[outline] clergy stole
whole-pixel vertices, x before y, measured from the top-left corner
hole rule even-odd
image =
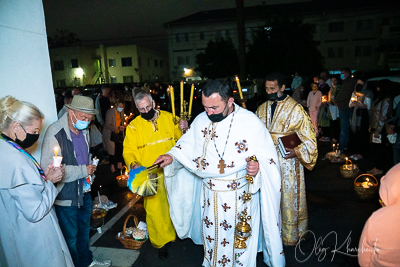
[[[204,258],[203,266],[255,266],[257,250],[260,216],[258,192],[252,196],[252,200],[244,204],[243,197],[247,190],[247,182],[245,178],[246,171],[245,169],[221,179],[208,178],[203,180],[202,194],[201,199],[203,214],[202,218],[203,222],[202,232],[203,230]],[[239,221],[238,217],[241,215],[245,208],[251,217],[250,223],[253,235],[246,241],[247,249],[234,249],[235,226]]]

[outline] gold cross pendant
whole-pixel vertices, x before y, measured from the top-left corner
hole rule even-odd
[[[218,167],[220,170],[220,174],[223,174],[224,172],[224,170],[226,166],[225,161],[222,159],[220,159]]]

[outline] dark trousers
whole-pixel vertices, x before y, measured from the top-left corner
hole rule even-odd
[[[349,109],[339,110],[339,115],[341,123],[340,132],[340,139],[339,144],[341,149],[348,149],[348,145],[350,126],[350,120],[352,113],[352,109],[348,108]]]
[[[117,164],[118,162],[122,162],[123,164],[121,165],[124,165],[123,152],[123,144],[121,143],[115,143],[115,154],[113,155],[109,155],[109,158],[110,164],[113,164],[116,170],[118,168]]]
[[[331,139],[334,139],[332,138],[339,140],[340,132],[340,128],[339,119],[335,119],[337,120],[331,120],[330,123],[330,131],[329,129]]]
[[[84,193],[83,202],[83,206],[78,207],[76,206],[63,206],[55,205],[55,209],[61,229],[70,252],[75,267],[87,267],[92,263],[93,259],[92,253],[89,249],[89,242],[90,222],[92,201],[90,193]]]
[[[386,149],[386,141],[387,143],[386,131],[384,127],[381,132],[382,139],[382,143],[379,144],[375,143],[371,143],[371,150],[373,157],[375,167],[374,165],[374,167],[380,170],[383,170],[385,166],[385,161],[386,161],[388,157]]]

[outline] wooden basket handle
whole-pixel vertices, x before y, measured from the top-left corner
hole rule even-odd
[[[373,175],[367,174],[362,174],[360,175],[355,179],[354,183],[356,183],[359,177],[360,178],[362,176],[367,176],[371,178],[373,178],[374,182],[375,187],[376,186],[378,185],[378,181]]]
[[[123,174],[123,170],[125,167],[125,171],[129,171],[128,170],[126,166],[123,166],[121,169],[121,178]]]
[[[131,215],[128,215],[124,223],[123,230],[124,239],[126,240],[127,239],[126,232],[126,225],[130,217],[133,217],[134,219],[135,226],[136,228],[138,224],[137,217],[135,215],[129,214]]]

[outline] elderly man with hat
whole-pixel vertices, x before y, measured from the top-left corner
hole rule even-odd
[[[100,266],[111,266],[111,261],[101,262],[94,260],[92,253],[89,249],[89,239],[91,208],[92,203],[90,194],[86,189],[88,185],[85,181],[89,175],[93,176],[96,166],[91,164],[89,152],[89,132],[87,128],[93,116],[99,112],[94,107],[93,100],[88,97],[76,95],[70,104],[66,104],[68,111],[58,120],[49,126],[44,137],[41,156],[41,164],[48,164],[42,166],[47,166],[52,163],[54,154],[54,148],[59,147],[58,156],[62,156],[62,163],[65,167],[65,174],[62,180],[57,184],[58,194],[54,204],[59,223],[73,260],[75,267]]]

